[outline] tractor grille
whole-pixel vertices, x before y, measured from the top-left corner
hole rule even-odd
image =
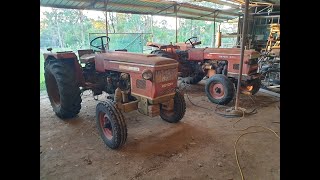
[[[138,79],[137,81],[136,79],[136,87],[140,89],[146,89],[146,80],[142,79]]]
[[[175,68],[171,69],[160,70],[156,71],[155,81],[158,83],[164,82],[168,81],[177,80],[177,69]]]

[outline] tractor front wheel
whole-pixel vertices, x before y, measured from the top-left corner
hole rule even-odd
[[[184,97],[182,93],[181,93],[177,90],[174,97],[174,108],[171,110],[166,110],[163,108],[162,107],[162,103],[160,106],[160,116],[163,120],[168,122],[171,123],[176,123],[178,122],[184,117],[186,109],[186,105]]]
[[[127,129],[125,120],[121,112],[120,111],[112,101],[108,100],[104,101],[106,102],[101,102],[97,104],[96,109],[96,122],[99,133],[102,139],[107,146],[112,149],[116,149],[120,147],[126,142],[127,136]]]
[[[231,80],[230,80],[224,75],[220,74],[216,74],[216,75],[210,77],[207,81],[205,87],[205,92],[208,98],[212,103],[224,105],[227,104],[233,99],[234,95],[234,86]]]
[[[77,84],[74,68],[73,69],[74,61],[72,60],[58,60],[50,56],[45,62],[44,66],[45,72],[44,71],[45,81],[46,87],[49,99],[53,108],[53,110],[59,118],[63,119],[75,117],[80,111],[81,107],[81,103],[82,101],[80,95],[80,90]]]

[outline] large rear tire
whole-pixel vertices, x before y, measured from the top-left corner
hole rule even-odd
[[[154,50],[150,52],[152,53],[150,54],[154,54],[161,57],[171,58],[174,59],[174,57],[170,54],[165,51],[161,50]]]
[[[121,147],[126,141],[127,137],[127,128],[125,120],[121,112],[112,101],[108,100],[104,101],[106,102],[101,102],[97,104],[96,109],[96,121],[98,130],[102,139],[107,146],[112,149],[116,149]]]
[[[208,79],[205,86],[205,92],[208,98],[212,103],[224,105],[229,103],[233,98],[234,96],[234,86],[232,82],[224,75],[220,74],[216,74]]]
[[[196,84],[202,80],[204,78],[205,74],[203,71],[201,66],[200,65],[196,63],[194,63],[190,64],[190,65],[193,72],[189,77],[183,77],[182,80],[183,81],[187,83],[188,84]]]
[[[169,111],[162,108],[162,105],[160,105],[160,116],[163,120],[168,122],[171,123],[176,123],[178,122],[184,117],[186,109],[186,105],[184,97],[182,93],[181,93],[177,90],[175,95],[174,98],[174,106],[173,110]]]
[[[183,81],[188,84],[195,84],[199,83],[203,78],[204,76],[204,74],[195,74],[195,75],[187,77],[182,78],[182,82]]]
[[[74,68],[74,60],[58,60],[53,57],[49,57],[45,62],[44,66],[45,72],[44,71],[45,78],[45,82],[49,99],[53,108],[53,110],[58,117],[62,119],[72,118],[76,116],[80,112],[81,106],[82,101],[80,95],[80,90],[77,83]]]

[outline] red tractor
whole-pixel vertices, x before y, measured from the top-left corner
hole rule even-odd
[[[200,45],[202,41],[198,41],[196,37],[188,38],[184,43],[180,43],[165,45],[149,42],[147,44],[148,46],[157,47],[158,49],[150,53],[158,56],[172,58],[179,62],[179,77],[185,82],[189,84],[196,84],[205,77],[209,78],[206,83],[205,88],[206,95],[211,102],[218,104],[228,104],[233,99],[239,71],[240,55],[240,48],[195,48],[195,45]],[[244,61],[241,86],[240,88],[242,93],[253,95],[257,93],[261,85],[260,74],[257,72],[258,68],[258,61],[259,53],[253,50],[245,50],[244,57]]]
[[[108,98],[103,101],[98,103],[96,107],[96,121],[98,130],[105,144],[112,149],[120,148],[125,142],[127,137],[127,129],[125,120],[122,113],[137,110],[141,113],[152,117],[160,115],[162,119],[170,123],[178,123],[183,117],[186,110],[184,95],[177,90],[178,64],[175,60],[154,55],[141,54],[119,51],[105,51],[106,45],[110,39],[105,36],[101,36],[94,39],[90,42],[91,46],[98,48],[101,52],[95,52],[91,49],[83,50],[78,50],[79,60],[74,52],[68,52],[44,53],[45,63],[45,81],[49,98],[54,112],[59,118],[64,119],[75,117],[79,112],[81,108],[81,93],[87,90],[91,90],[94,96],[102,94],[102,92],[106,92]],[[50,47],[49,51],[53,50]]]

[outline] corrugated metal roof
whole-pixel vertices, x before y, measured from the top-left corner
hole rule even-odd
[[[167,16],[175,17],[175,6],[177,11],[177,17],[189,19],[205,20],[209,21],[213,21],[216,16],[216,22],[221,22],[227,20],[237,18],[240,14],[238,9],[223,10],[200,6],[189,3],[181,3],[173,1],[155,0],[108,0],[107,4],[107,8],[105,8],[105,0],[40,0],[40,6],[50,7],[72,9],[76,9],[91,10],[115,12],[124,13],[141,14],[145,14]]]
[[[170,0],[40,0],[40,6],[50,7],[72,9],[94,10],[101,11],[117,12],[121,13],[144,14],[157,15],[175,17],[177,12],[177,17],[191,19],[213,21],[215,17],[217,22],[220,22],[237,18],[242,13],[240,9],[241,4],[243,4],[245,0],[174,0],[176,1]],[[281,0],[257,0],[255,1],[251,1],[250,6],[257,6],[253,2],[259,2],[263,4],[272,4],[279,5]],[[218,9],[219,6],[225,6],[230,9]],[[203,5],[206,3],[200,3],[206,1],[207,6]],[[107,8],[104,7],[107,1]],[[210,5],[208,7],[208,1]],[[175,13],[175,9],[177,10]]]

